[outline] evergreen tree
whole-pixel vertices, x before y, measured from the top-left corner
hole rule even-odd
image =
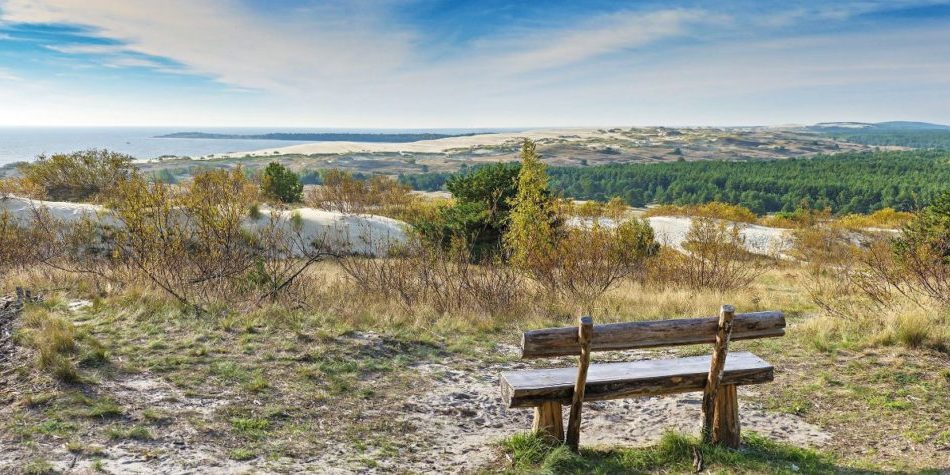
[[[559,225],[556,212],[549,188],[546,166],[540,160],[534,142],[526,139],[522,145],[521,156],[522,165],[518,177],[517,193],[512,202],[508,231],[504,238],[513,264],[522,267],[529,267],[537,263],[545,261],[552,256],[556,242]]]
[[[297,174],[277,162],[271,162],[266,168],[261,180],[261,190],[264,195],[284,203],[292,203],[301,201],[302,197],[303,187]]]

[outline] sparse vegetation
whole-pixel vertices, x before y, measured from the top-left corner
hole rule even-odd
[[[493,408],[493,398],[455,386],[466,376],[494,389],[493,373],[510,365],[518,330],[568,324],[581,312],[593,314],[598,323],[711,314],[725,301],[744,311],[783,309],[790,323],[786,339],[735,342],[735,350],[752,350],[776,364],[778,384],[760,386],[748,401],[831,435],[819,450],[798,448],[744,431],[746,448],[737,452],[700,446],[690,436],[667,435],[649,447],[586,448],[579,456],[532,436],[517,436],[502,443],[511,461],[501,458],[471,469],[514,472],[599,473],[691,470],[695,449],[709,470],[739,472],[918,471],[942,467],[950,433],[948,353],[950,318],[940,285],[946,269],[947,212],[943,197],[912,217],[898,211],[840,218],[805,203],[788,213],[795,245],[787,261],[749,253],[739,231],[755,215],[736,205],[681,206],[665,210],[694,218],[681,250],[656,241],[650,227],[618,202],[571,205],[546,189],[545,169],[525,146],[526,164],[476,168],[455,182],[452,200],[415,198],[391,179],[364,180],[328,172],[332,186],[309,199],[314,204],[345,211],[411,216],[416,229],[440,229],[454,232],[413,233],[386,256],[328,256],[320,243],[300,242],[293,211],[277,212],[259,204],[259,186],[241,170],[207,172],[173,186],[128,176],[109,191],[109,205],[124,225],[101,236],[95,252],[79,253],[80,233],[53,219],[0,221],[0,239],[18,248],[30,242],[39,257],[21,257],[2,245],[3,293],[21,285],[37,290],[45,301],[31,304],[11,322],[16,346],[10,353],[12,401],[0,421],[0,443],[12,447],[22,463],[79,459],[87,467],[109,470],[127,447],[139,463],[174,452],[175,433],[201,434],[189,444],[215,453],[223,467],[312,467],[333,463],[348,469],[437,470],[431,454],[446,447],[434,418],[478,428],[488,445],[497,440],[498,430],[457,403],[471,396],[472,406]],[[463,226],[448,226],[451,208],[464,213]],[[239,223],[252,217],[259,227],[249,231]],[[676,355],[702,354],[696,347],[684,347]],[[866,440],[890,441],[871,451]],[[424,399],[440,388],[445,399]],[[866,229],[900,227],[898,232]]]
[[[49,156],[40,156],[34,161],[20,165],[18,169],[26,182],[24,186],[42,188],[46,197],[55,201],[79,201],[100,199],[117,184],[137,173],[132,164],[133,157],[105,150],[89,150],[67,154],[56,154]]]

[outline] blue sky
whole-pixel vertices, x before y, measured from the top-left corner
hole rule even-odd
[[[129,125],[401,128],[650,125],[770,125],[840,120],[920,120],[950,123],[950,3],[923,1],[738,1],[734,2],[612,1],[531,1],[363,0],[339,1],[163,0],[0,0],[0,125]]]

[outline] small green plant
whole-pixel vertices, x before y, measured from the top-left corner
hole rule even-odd
[[[249,449],[243,448],[238,448],[230,451],[230,458],[234,460],[241,461],[245,461],[253,459],[257,456],[255,452]]]
[[[263,438],[270,426],[270,421],[264,418],[246,417],[231,418],[231,425],[234,430],[243,436],[254,439],[258,439]]]
[[[44,475],[57,473],[49,462],[44,459],[36,459],[32,460],[22,467],[22,473],[25,475]]]
[[[143,426],[136,425],[128,428],[111,426],[107,431],[107,435],[110,439],[117,440],[121,440],[126,439],[142,441],[148,441],[154,439],[148,428]]]

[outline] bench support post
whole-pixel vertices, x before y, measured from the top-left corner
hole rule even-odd
[[[579,438],[582,406],[585,393],[586,381],[590,359],[590,350],[593,325],[591,316],[585,316],[580,319],[578,330],[578,341],[580,348],[580,352],[577,377],[575,385],[569,419],[567,434],[567,445],[576,453],[579,447]]]
[[[722,422],[722,411],[719,410],[720,388],[720,383],[722,379],[735,312],[731,305],[722,305],[720,312],[716,340],[702,402],[703,421],[702,432],[702,442],[707,443],[720,444],[721,440],[717,438],[717,432],[713,429]]]
[[[717,400],[716,409],[716,419],[717,421],[713,427],[712,441],[733,449],[738,449],[740,445],[740,426],[737,393],[737,385],[722,385],[720,389]]]
[[[564,440],[564,434],[562,414],[562,405],[558,402],[545,402],[535,408],[532,431],[536,433],[549,435],[560,442]]]

